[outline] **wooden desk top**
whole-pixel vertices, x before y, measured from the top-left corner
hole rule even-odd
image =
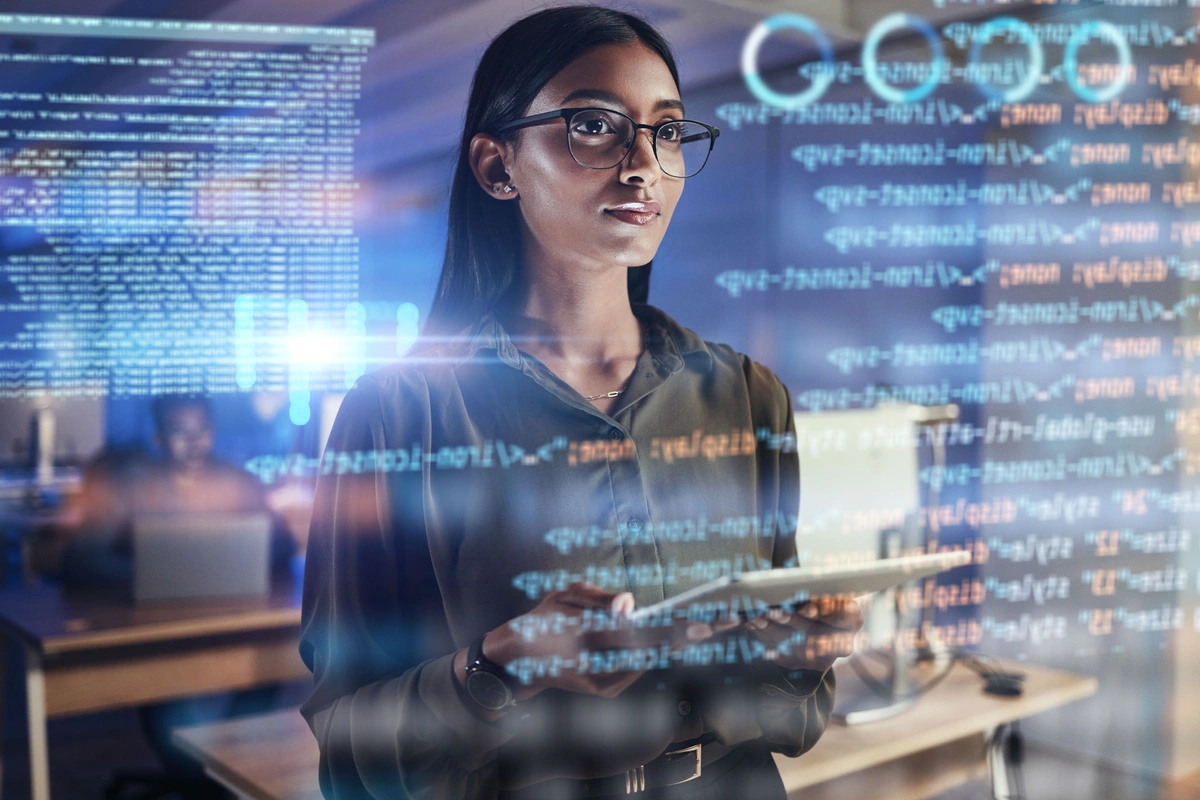
[[[276,583],[269,598],[250,601],[138,606],[110,595],[64,592],[61,588],[46,586],[19,587],[0,592],[0,630],[48,655],[223,635],[260,632],[297,627],[301,624],[299,586],[289,579]]]
[[[1097,691],[1098,682],[1095,678],[1021,662],[1001,662],[997,668],[1025,674],[1024,693],[1017,697],[1002,697],[983,692],[983,680],[975,672],[960,664],[911,708],[892,718],[868,724],[849,726],[833,721],[812,750],[796,760],[775,754],[776,762],[789,792],[849,774],[908,755],[942,745],[1090,696]],[[840,679],[843,669],[840,664],[837,670]]]
[[[1009,663],[1003,667],[1026,673],[1025,693],[1016,699],[983,694],[981,678],[965,667],[957,664],[947,678],[906,712],[892,719],[860,726],[831,725],[813,749],[797,760],[775,755],[789,792],[976,734],[990,727],[1041,712],[1093,694],[1098,686],[1094,678],[1023,663]],[[173,734],[176,743],[208,768],[215,777],[246,796],[258,800],[321,800],[316,778],[319,753],[315,738],[295,708],[260,716],[179,729]]]
[[[258,716],[176,729],[172,738],[176,745],[203,764],[215,778],[238,793],[254,800],[323,800],[317,781],[319,749],[315,738],[296,708]]]

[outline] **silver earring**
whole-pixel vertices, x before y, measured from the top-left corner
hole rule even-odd
[[[503,188],[503,192],[506,194],[513,192],[515,188],[512,184],[506,184]]]

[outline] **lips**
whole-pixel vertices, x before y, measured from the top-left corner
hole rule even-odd
[[[660,214],[661,208],[657,202],[651,201],[644,202],[629,202],[604,209],[606,213],[623,222],[640,226],[648,225],[655,221]]]
[[[609,211],[629,211],[639,213],[659,214],[661,210],[660,204],[654,201],[633,201],[609,207],[604,210]]]

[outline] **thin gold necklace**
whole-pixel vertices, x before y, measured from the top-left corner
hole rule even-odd
[[[589,397],[584,398],[589,401],[607,398],[612,398],[617,396],[624,391],[628,387],[629,380],[621,389]],[[638,322],[642,341],[642,349],[644,352],[646,345],[646,336],[642,321],[640,319]],[[638,354],[640,358],[641,353]]]
[[[608,392],[608,393],[588,397],[584,398],[590,401],[605,398],[610,398],[615,397],[622,393],[628,385],[628,382],[625,387],[618,390]]]

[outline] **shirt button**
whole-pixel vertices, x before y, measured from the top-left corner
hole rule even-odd
[[[627,523],[627,529],[632,533],[637,534],[642,528],[642,523],[639,518],[633,517]]]
[[[608,437],[613,441],[620,440],[624,438],[623,432],[616,428],[610,428],[608,432]]]
[[[683,700],[678,703],[677,708],[678,713],[682,716],[687,716],[691,713],[692,709],[690,702],[686,700]]]

